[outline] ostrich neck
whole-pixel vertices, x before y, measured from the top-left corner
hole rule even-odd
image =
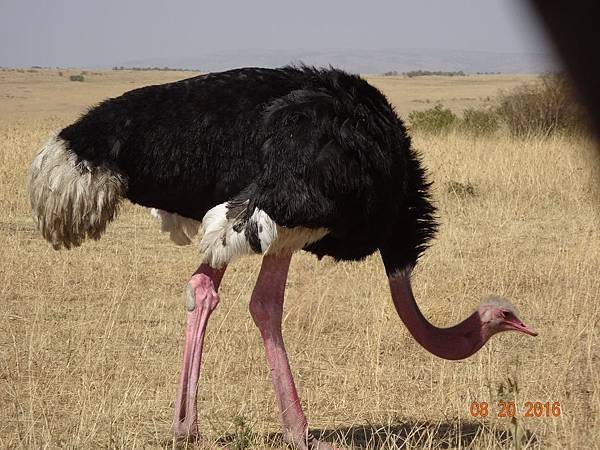
[[[467,358],[479,350],[487,340],[482,337],[482,326],[477,311],[459,324],[448,328],[439,328],[430,323],[422,314],[415,300],[410,283],[410,271],[404,271],[389,277],[391,293],[395,307],[401,319],[417,342],[430,352],[439,357],[446,359],[455,360]]]

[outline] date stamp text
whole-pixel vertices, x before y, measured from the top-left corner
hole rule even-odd
[[[475,401],[471,403],[469,411],[472,417],[487,417],[491,414],[497,414],[498,417],[514,417],[518,416],[529,417],[559,417],[562,413],[560,402],[557,401],[553,402],[532,402],[528,401],[523,404],[521,409],[516,403],[511,401],[507,402],[503,401],[498,402],[496,406],[487,402],[477,402]]]

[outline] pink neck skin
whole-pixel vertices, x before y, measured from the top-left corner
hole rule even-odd
[[[477,311],[463,321],[456,325],[448,328],[439,328],[431,324],[421,313],[413,295],[410,280],[410,271],[406,270],[389,277],[390,290],[395,307],[401,319],[417,342],[434,355],[445,359],[456,360],[467,358],[477,352],[485,343],[488,339],[483,332],[481,320]]]

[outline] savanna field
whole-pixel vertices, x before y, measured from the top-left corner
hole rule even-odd
[[[299,252],[292,261],[284,315],[284,334],[299,393],[314,433],[342,448],[385,449],[600,448],[600,224],[600,167],[592,141],[579,137],[515,138],[503,130],[485,138],[454,131],[441,136],[412,132],[413,140],[434,183],[433,193],[441,224],[438,236],[417,267],[413,284],[418,302],[429,320],[439,326],[449,326],[466,317],[489,293],[504,296],[517,305],[522,319],[540,333],[536,338],[514,333],[497,335],[477,354],[465,361],[445,361],[427,353],[410,336],[393,308],[383,267],[377,254],[360,263],[335,264]],[[68,79],[81,71],[57,69],[0,70],[0,342],[0,448],[173,448],[170,426],[184,335],[184,288],[199,259],[198,246],[176,247],[144,208],[127,204],[102,239],[71,251],[54,251],[34,228],[25,189],[27,169],[33,154],[51,132],[72,122],[93,103],[134,88],[193,76],[192,72],[156,71],[95,71],[86,73],[84,83]],[[276,404],[260,337],[247,308],[261,259],[247,257],[228,267],[220,290],[221,302],[209,322],[198,397],[202,443],[176,444],[190,449],[286,449],[280,438]],[[509,89],[534,77],[503,74],[459,77],[366,77],[386,94],[402,117],[440,102],[455,111],[488,105],[500,89]],[[559,415],[545,409],[540,417],[526,417],[526,402],[559,403]],[[516,417],[498,417],[501,402],[516,402]],[[473,402],[488,402],[488,416],[471,415]]]

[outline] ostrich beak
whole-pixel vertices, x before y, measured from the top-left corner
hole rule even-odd
[[[532,336],[536,336],[539,334],[533,330],[521,321],[515,316],[505,319],[504,322],[505,326],[510,330],[519,331]]]

